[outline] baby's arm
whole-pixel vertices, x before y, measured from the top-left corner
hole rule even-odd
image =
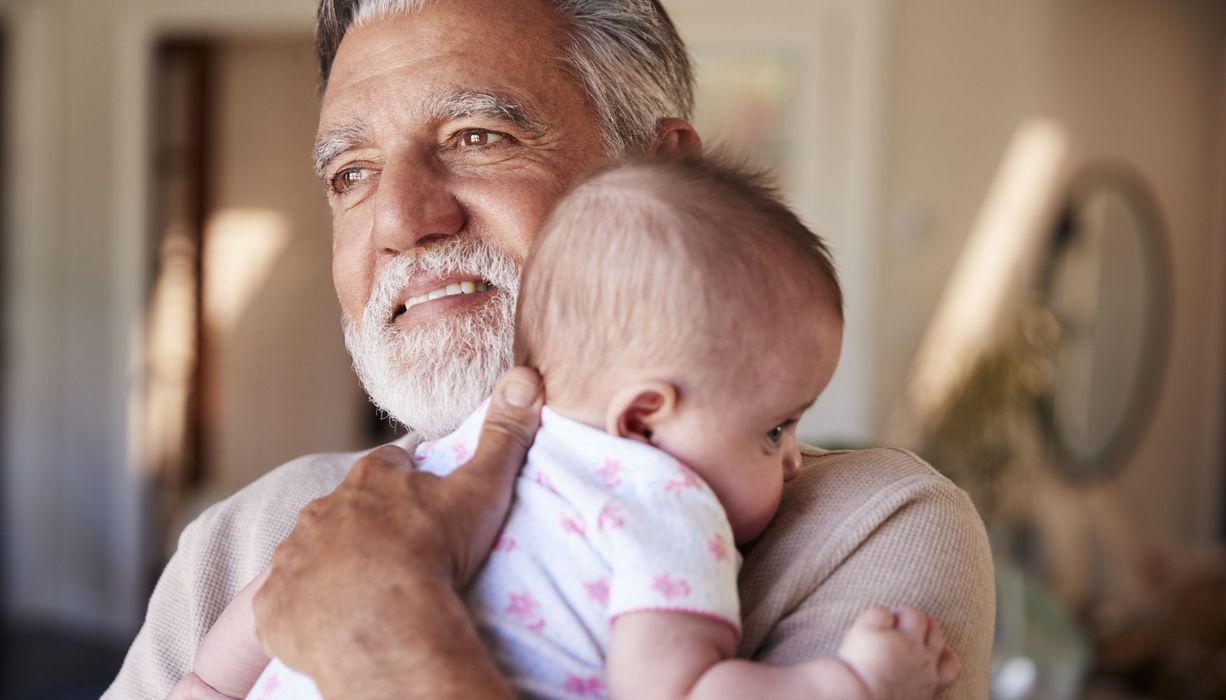
[[[931,699],[939,689],[951,683],[957,672],[957,659],[946,647],[938,624],[926,615],[908,607],[895,613],[875,607],[860,616],[844,638],[838,657],[826,657],[796,666],[778,667],[732,658],[736,643],[734,631],[725,623],[692,614],[672,612],[636,612],[621,616],[614,622],[607,661],[607,676],[613,698],[781,698],[804,697],[855,700]]]
[[[201,642],[194,659],[193,672],[180,681],[170,693],[170,700],[190,700],[194,698],[244,698],[269,661],[258,641],[252,604],[253,596],[267,578],[266,570],[242,590],[227,606]],[[201,684],[218,694],[211,697]]]

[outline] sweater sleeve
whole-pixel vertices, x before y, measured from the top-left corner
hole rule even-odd
[[[180,537],[177,549],[161,575],[150,599],[145,620],[128,652],[118,677],[102,697],[107,700],[153,700],[165,697],[175,682],[190,670],[195,647],[203,633],[196,634],[194,627],[212,621],[192,609],[196,600],[189,571],[194,568],[190,562],[201,521],[197,519],[187,526]]]
[[[748,553],[740,581],[746,630],[739,653],[770,663],[795,663],[835,653],[844,632],[858,614],[871,605],[911,605],[937,617],[962,663],[961,675],[943,697],[956,700],[987,697],[995,614],[995,591],[991,556],[982,522],[965,493],[912,454],[901,450],[880,449],[857,452],[807,454],[802,474],[790,484],[776,521]]]
[[[332,491],[342,479],[357,455],[312,455],[285,464],[225,500],[209,508],[184,529],[175,552],[160,577],[149,602],[145,620],[127,654],[117,678],[103,696],[104,700],[162,700],[178,680],[189,672],[199,643],[229,601],[269,564],[274,549],[291,533],[299,510],[309,502]]]

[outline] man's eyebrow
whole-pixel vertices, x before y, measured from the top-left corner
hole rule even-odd
[[[543,136],[548,130],[546,126],[532,116],[532,112],[519,101],[508,95],[494,91],[481,89],[463,89],[433,96],[424,101],[423,109],[425,118],[430,123],[438,123],[463,117],[488,117],[507,123],[533,137]]]
[[[507,95],[495,91],[476,89],[464,89],[428,97],[422,106],[422,118],[425,123],[439,123],[464,117],[486,117],[506,123],[534,138],[544,136],[549,130],[544,124],[531,116],[531,112],[519,101]],[[364,122],[357,121],[320,132],[316,139],[313,154],[313,163],[317,175],[321,180],[326,179],[326,167],[339,155],[368,141],[368,131]]]
[[[313,162],[316,174],[321,180],[326,179],[326,169],[333,159],[345,152],[360,145],[366,141],[367,128],[361,121],[320,132],[317,136],[313,152]]]

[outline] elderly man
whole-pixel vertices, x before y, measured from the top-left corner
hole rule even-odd
[[[349,349],[371,399],[413,431],[397,445],[362,455],[313,455],[288,463],[202,515],[187,528],[149,603],[148,616],[108,697],[160,698],[189,670],[196,645],[230,598],[272,562],[271,577],[255,600],[261,639],[270,651],[315,677],[327,697],[502,697],[511,693],[482,647],[456,592],[479,566],[507,509],[513,478],[532,439],[543,399],[536,374],[522,367],[507,374],[518,267],[552,202],[589,166],[613,154],[640,151],[698,151],[701,142],[689,124],[691,76],[683,44],[656,0],[321,0],[317,38],[325,90],[315,162],[327,189],[334,222],[334,274]],[[912,604],[938,617],[964,669],[948,698],[985,697],[994,614],[991,562],[982,526],[964,494],[912,455],[895,449],[835,453],[812,450],[786,493],[777,519],[746,554],[740,580],[745,626],[739,653],[769,662],[795,662],[832,652],[853,617],[871,604]],[[450,430],[492,391],[494,399],[478,453],[466,467],[443,480],[410,471],[406,448]]]

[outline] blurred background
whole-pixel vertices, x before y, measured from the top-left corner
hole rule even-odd
[[[1205,0],[664,0],[699,66],[698,127],[708,141],[728,143],[776,172],[794,207],[832,244],[846,289],[849,321],[843,362],[831,388],[803,423],[802,437],[825,446],[897,445],[916,450],[971,493],[993,538],[999,591],[993,698],[1226,698],[1226,2]],[[366,403],[344,354],[329,269],[331,222],[309,160],[318,104],[311,38],[315,0],[0,0],[0,276],[0,468],[0,596],[0,697],[95,698],[114,675],[182,526],[203,509],[295,455],[369,447],[395,434]]]

